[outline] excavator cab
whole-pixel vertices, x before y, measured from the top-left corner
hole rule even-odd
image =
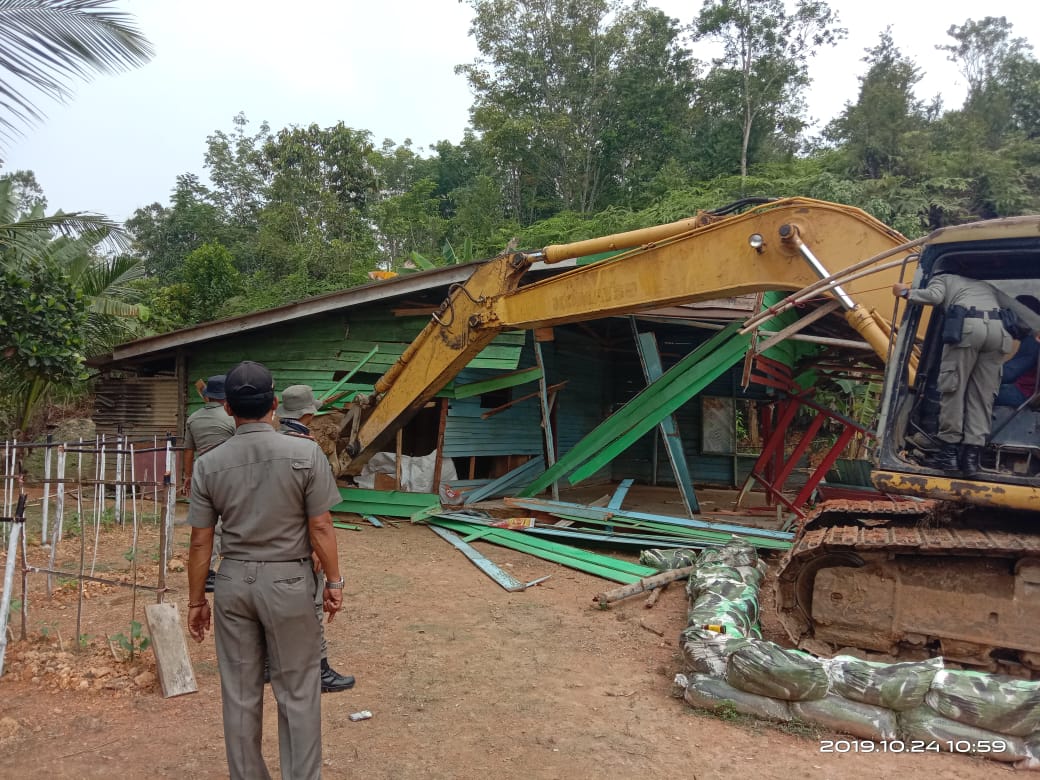
[[[951,486],[942,480],[964,482],[959,473],[944,472],[926,465],[928,455],[942,445],[937,438],[940,403],[938,384],[946,315],[941,308],[911,304],[906,307],[886,377],[885,399],[879,422],[881,441],[879,456],[880,487],[929,498],[963,499],[964,486]],[[1040,217],[1023,217],[939,230],[923,248],[913,282],[915,287],[925,287],[936,274],[954,273],[991,284],[1003,308],[1011,308],[1022,330],[1018,337],[1033,338],[1027,331],[1040,331],[1040,315],[1022,302],[1040,298]],[[1013,406],[995,404],[990,439],[981,454],[982,470],[969,480],[978,484],[974,492],[985,494],[994,504],[1011,508],[1040,508],[1032,499],[1040,481],[1040,396]],[[1009,505],[1001,499],[1001,485],[1016,486],[1022,490],[1011,491],[1018,497]],[[1038,369],[1035,364],[1028,369],[1035,378]],[[1019,343],[1014,342],[1009,357],[1015,353]],[[916,357],[917,372],[910,367]]]

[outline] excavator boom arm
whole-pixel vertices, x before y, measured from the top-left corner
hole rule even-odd
[[[799,290],[820,279],[821,267],[831,274],[904,243],[907,239],[858,209],[809,199],[786,199],[763,205],[739,215],[719,218],[708,215],[650,229],[547,248],[538,253],[501,256],[481,265],[463,285],[455,286],[439,311],[393,367],[377,383],[375,401],[362,419],[346,454],[352,458],[348,471],[353,474],[376,451],[501,331],[551,326],[637,312],[658,307],[771,290]],[[844,300],[847,319],[884,359],[890,337],[868,310],[893,302],[887,290],[872,289]],[[541,259],[556,261],[607,249],[633,249],[628,253],[519,288],[520,280],[532,262]],[[805,259],[804,248],[811,247],[817,267]],[[870,279],[871,289],[885,280]]]

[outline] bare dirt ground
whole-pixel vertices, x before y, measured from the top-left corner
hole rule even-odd
[[[403,523],[396,527],[337,532],[346,584],[345,611],[327,629],[331,661],[338,670],[358,676],[355,690],[322,696],[325,778],[717,778],[739,776],[759,778],[989,778],[1013,771],[995,763],[954,755],[820,754],[819,739],[828,735],[745,720],[728,721],[695,711],[670,696],[673,675],[682,669],[676,640],[685,623],[685,593],[672,585],[651,611],[636,597],[603,612],[593,607],[592,596],[613,584],[502,548],[477,544],[484,553],[524,582],[549,574],[550,580],[521,594],[506,593],[428,529]],[[217,669],[212,636],[200,645],[188,641],[200,692],[164,701],[154,678],[151,650],[133,661],[121,660],[106,638],[130,631],[131,590],[91,584],[83,609],[84,650],[75,642],[76,587],[67,582],[51,602],[44,599],[44,576],[30,576],[29,642],[13,641],[0,685],[0,777],[226,777]],[[96,574],[112,577],[126,572],[131,529],[112,527],[101,533]],[[264,753],[273,775],[277,776],[276,706],[269,688],[265,703]],[[80,541],[72,538],[62,543],[57,561],[64,570],[78,569]],[[169,600],[179,603],[185,619],[186,574],[171,573]],[[138,555],[140,581],[154,584],[158,570],[150,554]],[[157,550],[154,526],[144,527],[142,549]],[[184,557],[189,531],[179,526],[174,547]],[[375,714],[371,720],[351,723],[348,714],[366,708]],[[29,563],[43,563],[45,551],[30,545]],[[142,621],[146,594],[137,598],[137,619]],[[20,624],[17,611],[11,624],[17,639]],[[85,549],[90,566],[93,535]]]

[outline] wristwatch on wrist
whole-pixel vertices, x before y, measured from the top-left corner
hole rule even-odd
[[[907,288],[901,291],[901,297],[905,299],[909,298],[910,289],[908,288]]]
[[[341,590],[344,588],[345,582],[343,578],[339,578],[341,579],[335,581],[327,580],[325,584],[325,588],[330,589],[337,590]]]

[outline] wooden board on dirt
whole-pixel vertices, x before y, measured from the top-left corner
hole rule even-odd
[[[156,659],[157,675],[165,698],[197,692],[198,689],[188,652],[176,605],[171,603],[147,605],[145,609],[145,616],[151,640],[150,644]]]

